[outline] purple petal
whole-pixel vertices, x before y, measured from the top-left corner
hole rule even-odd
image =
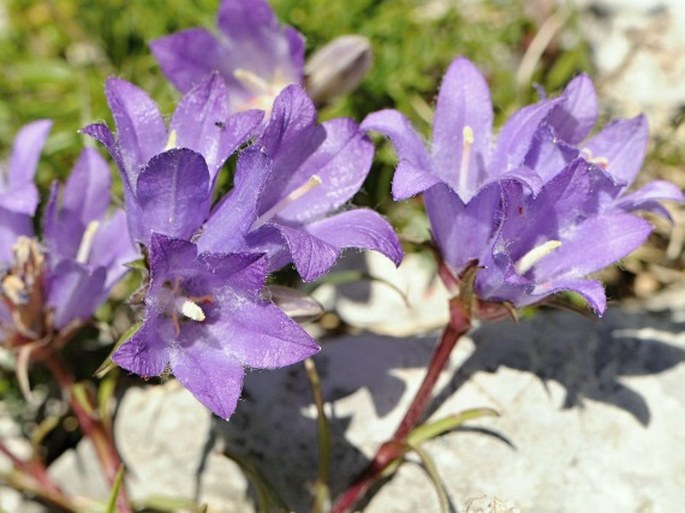
[[[424,193],[424,201],[431,225],[432,232],[445,260],[455,272],[461,271],[464,265],[474,259],[481,259],[483,252],[488,248],[490,239],[494,234],[501,215],[501,190],[499,184],[494,183],[480,191],[468,204],[464,204],[456,193],[446,185],[442,184],[434,186]]]
[[[457,58],[452,63],[443,79],[436,106],[433,130],[433,155],[436,171],[443,180],[448,183],[465,199],[470,198],[483,180],[482,171],[485,164],[481,157],[488,154],[491,136],[493,116],[491,99],[487,83],[480,72],[471,62],[464,58]],[[464,151],[464,130],[467,126],[471,128],[473,136],[468,164],[465,169],[461,169],[462,156]],[[463,172],[467,176],[460,176]]]
[[[609,213],[588,219],[568,230],[561,239],[562,245],[554,251],[540,260],[533,268],[535,282],[543,282],[548,279],[571,278],[579,278],[600,270],[624,257],[641,245],[647,238],[653,226],[648,222],[633,215],[621,213]]]
[[[257,303],[237,297],[232,304],[226,304],[219,321],[208,326],[208,332],[223,345],[224,352],[229,354],[243,365],[252,368],[273,369],[297,363],[318,352],[319,348],[313,339],[294,321],[273,304],[264,302]],[[226,333],[230,333],[230,339],[226,338]]]
[[[116,127],[118,144],[129,182],[134,185],[143,165],[156,154],[163,150],[167,142],[167,132],[165,124],[156,105],[146,92],[130,83],[116,78],[109,78],[106,82],[105,90],[107,99]]]
[[[122,278],[130,270],[124,266],[140,256],[133,245],[128,230],[126,214],[123,210],[117,210],[110,218],[102,222],[95,233],[88,263],[92,266],[101,266],[108,270],[104,289],[108,290]]]
[[[137,185],[137,197],[141,210],[145,212],[141,233],[133,233],[134,238],[147,246],[152,231],[174,237],[189,238],[202,224],[208,216],[211,202],[211,192],[209,188],[209,174],[204,160],[200,154],[188,149],[173,149],[153,157],[143,169],[140,174]]]
[[[19,131],[14,140],[9,165],[8,173],[6,177],[7,183],[0,175],[0,206],[20,214],[34,215],[38,202],[38,191],[34,183],[34,178],[39,158],[52,124],[51,120],[41,120],[26,125]]]
[[[542,123],[539,127],[535,134],[529,150],[526,155],[524,162],[525,166],[534,169],[544,183],[549,182],[567,166],[572,161],[576,159],[580,155],[580,151],[576,148],[567,144],[557,137],[556,133],[552,127],[546,123]]]
[[[547,119],[547,123],[553,127],[558,137],[568,144],[577,145],[588,135],[597,122],[598,112],[598,102],[594,87],[590,78],[586,74],[581,74],[570,82],[566,87],[562,96],[565,101],[552,111]]]
[[[274,196],[284,198],[316,176],[320,179],[321,183],[279,211],[278,217],[294,223],[306,223],[319,218],[323,215],[338,208],[352,198],[360,189],[370,169],[374,152],[373,144],[351,119],[338,118],[326,122],[322,125],[326,135],[325,140],[291,176],[283,189],[276,190],[272,181],[267,182],[265,189],[265,198],[261,205],[263,210],[273,205],[266,202]],[[280,161],[277,157],[274,161],[274,178],[285,171],[279,167]]]
[[[606,294],[602,283],[598,281],[594,280],[573,279],[565,278],[566,279],[551,280],[543,284],[536,286],[530,295],[517,302],[517,306],[524,306],[538,302],[546,297],[556,293],[572,291],[578,293],[588,302],[590,306],[600,317],[606,309]]]
[[[120,172],[120,175],[124,184],[124,188],[127,193],[132,192],[133,186],[129,181],[127,170],[117,143],[110,129],[104,123],[95,123],[85,127],[80,130],[81,133],[88,135],[104,145],[115,162]]]
[[[8,176],[8,180],[10,187],[16,186],[29,183],[33,183],[37,165],[40,157],[40,154],[47,139],[50,130],[53,124],[51,120],[39,120],[26,125],[16,134],[13,144],[9,163]]]
[[[228,47],[232,50],[225,55],[232,69],[240,68],[252,71],[258,76],[272,83],[279,73],[282,81],[297,83],[302,82],[304,55],[304,46],[302,37],[293,28],[281,26],[267,1],[263,0],[234,0],[221,2],[217,18],[218,27],[229,42]]]
[[[203,229],[197,241],[200,251],[210,251],[221,252],[238,251],[246,246],[245,237],[250,230],[258,215],[258,202],[267,179],[269,179],[272,169],[272,162],[260,146],[253,146],[242,153],[238,161],[234,178],[234,187],[212,212]]]
[[[187,92],[214,70],[220,71],[231,88],[238,86],[232,75],[230,68],[225,69],[222,63],[222,57],[225,52],[223,47],[215,36],[204,29],[194,28],[157,39],[150,43],[150,47],[165,75],[181,92]]]
[[[285,88],[278,96],[275,101],[269,122],[258,142],[263,145],[267,153],[274,160],[274,167],[277,171],[269,182],[269,187],[264,196],[262,206],[264,211],[280,200],[286,192],[286,188],[294,181],[300,182],[293,187],[299,187],[311,177],[311,173],[307,176],[303,176],[300,169],[305,160],[321,145],[327,135],[326,130],[321,126],[317,125],[317,112],[313,103],[301,87],[292,85]]]
[[[104,268],[99,267],[91,271],[84,266],[72,260],[62,260],[49,275],[48,282],[48,303],[54,310],[54,326],[60,330],[73,320],[87,320],[105,299],[105,284],[106,272]]]
[[[120,367],[146,378],[162,374],[166,368],[169,360],[167,344],[160,338],[157,332],[157,318],[153,317],[145,321],[138,331],[131,336],[112,356],[112,360]]]
[[[340,213],[308,225],[305,229],[312,235],[337,248],[339,251],[344,248],[357,248],[377,251],[386,256],[398,266],[401,262],[403,255],[399,241],[393,229],[385,219],[373,210],[359,208]]]
[[[577,159],[565,168],[546,184],[534,199],[528,194],[507,194],[506,211],[504,215],[503,236],[507,243],[507,251],[512,255],[512,259],[517,260],[541,241],[556,240],[567,230],[572,230],[577,223],[588,217],[596,215],[604,209],[604,205],[612,201],[620,187],[612,182],[610,177],[582,159]]]
[[[33,236],[33,220],[31,216],[19,213],[0,207],[0,263],[5,263],[10,262],[13,258],[12,247],[20,235]]]
[[[170,364],[174,376],[204,405],[214,413],[224,419],[228,419],[234,412],[241,392],[244,373],[242,366],[234,357],[226,352],[223,347],[212,344],[196,342],[185,347],[175,347],[171,353]],[[225,332],[222,337],[226,336]]]
[[[529,150],[539,126],[551,111],[562,102],[564,98],[558,98],[553,100],[544,100],[536,104],[525,107],[516,112],[506,123],[499,134],[494,152],[488,166],[490,177],[500,176],[504,173],[523,164],[525,157]]]
[[[230,116],[227,87],[221,77],[217,73],[213,73],[188,92],[177,106],[170,124],[170,133],[176,132],[176,147],[191,149],[203,155],[207,163],[212,184],[221,167],[229,156],[252,135],[262,120],[263,111],[249,111]]]
[[[394,110],[384,110],[368,115],[361,124],[361,129],[368,131],[377,131],[389,138],[394,146],[399,158],[399,163],[395,172],[392,188],[394,200],[403,200],[422,192],[441,181],[432,171],[433,167],[431,159],[421,138],[403,114]]]
[[[12,185],[9,191],[0,192],[0,207],[10,210],[14,212],[32,216],[34,215],[39,201],[38,190],[34,183],[28,183]]]
[[[334,246],[318,238],[311,235],[301,228],[296,228],[276,223],[270,224],[280,232],[286,243],[293,262],[299,274],[304,281],[311,281],[325,274],[335,263],[338,257],[338,249]]]
[[[630,212],[638,210],[650,211],[662,216],[671,221],[670,213],[658,202],[664,200],[682,203],[685,199],[683,193],[679,187],[667,181],[658,180],[649,183],[645,186],[635,192],[621,197],[613,206],[616,208]]]
[[[648,125],[645,117],[641,115],[629,120],[617,120],[607,125],[598,133],[586,142],[585,146],[590,151],[592,159],[606,159],[608,165],[601,165],[607,172],[629,186],[634,180],[642,165],[647,147],[648,135]]]
[[[256,253],[199,253],[197,260],[204,270],[211,274],[213,279],[217,281],[215,289],[219,302],[234,300],[237,291],[244,296],[260,297],[268,274],[268,262],[265,255]]]
[[[76,212],[84,225],[93,220],[102,218],[107,210],[108,204],[106,200],[110,195],[110,189],[112,181],[109,168],[107,164],[97,151],[91,148],[85,148],[82,152],[72,171],[64,187],[62,198],[62,208]]]

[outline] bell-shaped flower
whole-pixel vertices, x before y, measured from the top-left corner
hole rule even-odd
[[[218,34],[199,28],[185,30],[153,41],[150,45],[164,73],[180,91],[185,92],[189,90],[212,71],[219,71],[229,88],[228,100],[232,112],[255,108],[269,110],[274,99],[285,86],[292,83],[302,84],[304,65],[304,40],[301,34],[291,27],[281,25],[266,0],[222,0],[217,15]]]
[[[39,201],[37,188],[34,183],[34,179],[39,158],[52,124],[51,120],[39,120],[26,125],[18,132],[14,140],[8,165],[0,170],[0,264],[7,264],[13,257],[12,246],[20,235],[33,236],[33,218]]]
[[[106,95],[116,126],[116,139],[106,125],[99,123],[87,126],[82,131],[104,144],[119,168],[123,183],[130,232],[135,241],[148,245],[152,231],[176,237],[187,238],[198,228],[208,215],[215,183],[219,171],[230,154],[249,138],[260,124],[263,114],[256,110],[231,115],[228,110],[226,85],[216,73],[208,76],[182,98],[173,115],[168,129],[156,105],[144,91],[122,79],[110,78],[106,84]]]
[[[538,191],[543,181],[524,161],[540,124],[563,99],[545,100],[519,110],[506,122],[494,145],[492,135],[493,113],[489,90],[485,79],[474,65],[464,58],[456,58],[448,69],[440,88],[435,112],[432,139],[429,150],[404,115],[394,110],[386,110],[370,114],[362,123],[362,129],[377,131],[389,137],[400,157],[391,188],[395,200],[402,200],[422,192],[434,237],[452,271],[458,273],[470,262],[480,259],[497,231],[502,219],[503,194],[519,183],[525,190]]]
[[[345,205],[360,188],[369,171],[373,156],[373,145],[352,120],[340,118],[317,124],[315,106],[298,85],[290,85],[277,97],[269,123],[256,145],[242,154],[238,162],[232,192],[216,207],[196,241],[202,251],[239,251],[247,248],[268,253],[271,269],[278,269],[292,261],[304,280],[312,280],[324,274],[334,264],[342,249],[352,247],[379,251],[397,264],[401,260],[402,252],[396,235],[387,221],[374,211],[364,208],[344,209]]]
[[[209,409],[222,418],[230,418],[239,399],[245,368],[275,369],[298,362],[316,353],[319,347],[301,327],[270,302],[261,297],[268,268],[265,255],[252,253],[199,253],[196,245],[186,241],[153,234],[150,247],[150,280],[145,299],[145,317],[140,329],[116,351],[112,359],[123,368],[145,377],[156,376],[170,372]]]
[[[636,191],[628,192],[641,168],[646,153],[648,141],[648,127],[646,118],[642,115],[629,119],[614,120],[592,136],[588,137],[598,118],[597,96],[592,81],[585,75],[579,75],[567,85],[562,96],[564,101],[555,107],[538,129],[525,160],[526,165],[533,167],[545,182],[549,181],[569,163],[575,159],[582,158],[607,173],[619,186],[613,189],[613,194],[600,197],[604,206],[626,211],[649,210],[668,218],[669,214],[658,201],[664,200],[683,201],[682,191],[672,183],[662,180],[653,181]]]
[[[120,208],[107,216],[111,185],[111,177],[108,165],[95,149],[85,148],[60,193],[58,184],[54,182],[44,216],[43,241],[47,251],[47,261],[49,267],[47,283],[48,303],[55,311],[55,327],[60,328],[77,319],[82,320],[89,318],[104,301],[111,289],[127,272],[125,264],[139,258],[128,233],[125,213]]]

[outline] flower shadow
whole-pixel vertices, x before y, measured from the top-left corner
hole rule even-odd
[[[643,427],[650,423],[650,409],[643,396],[621,380],[632,377],[655,375],[666,371],[685,361],[685,350],[683,346],[685,326],[671,320],[668,314],[630,313],[611,308],[602,319],[587,318],[575,313],[555,311],[538,313],[535,317],[517,324],[512,322],[484,325],[471,334],[476,346],[475,350],[436,397],[432,406],[438,406],[478,372],[495,373],[501,366],[536,375],[545,385],[553,380],[565,389],[564,408],[582,407],[584,399],[590,399],[617,407],[632,415]]]

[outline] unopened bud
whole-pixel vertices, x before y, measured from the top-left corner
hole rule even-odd
[[[372,64],[373,56],[370,42],[367,38],[357,35],[343,35],[326,44],[312,55],[305,66],[306,88],[310,96],[317,105],[325,104],[333,98],[346,93],[356,88]]]

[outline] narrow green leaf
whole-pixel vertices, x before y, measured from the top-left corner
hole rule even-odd
[[[436,489],[440,506],[441,513],[449,513],[450,509],[449,499],[446,491],[433,460],[426,451],[418,446],[411,446],[412,450],[418,455],[421,460],[423,468]]]
[[[474,419],[484,417],[498,417],[500,413],[490,408],[474,408],[441,419],[430,423],[424,424],[414,429],[407,437],[407,443],[413,447],[421,444],[428,440],[438,437],[457,428],[465,422]]]
[[[116,475],[110,495],[107,504],[106,509],[106,513],[117,513],[117,501],[123,480],[125,471],[123,465],[120,465]]]

